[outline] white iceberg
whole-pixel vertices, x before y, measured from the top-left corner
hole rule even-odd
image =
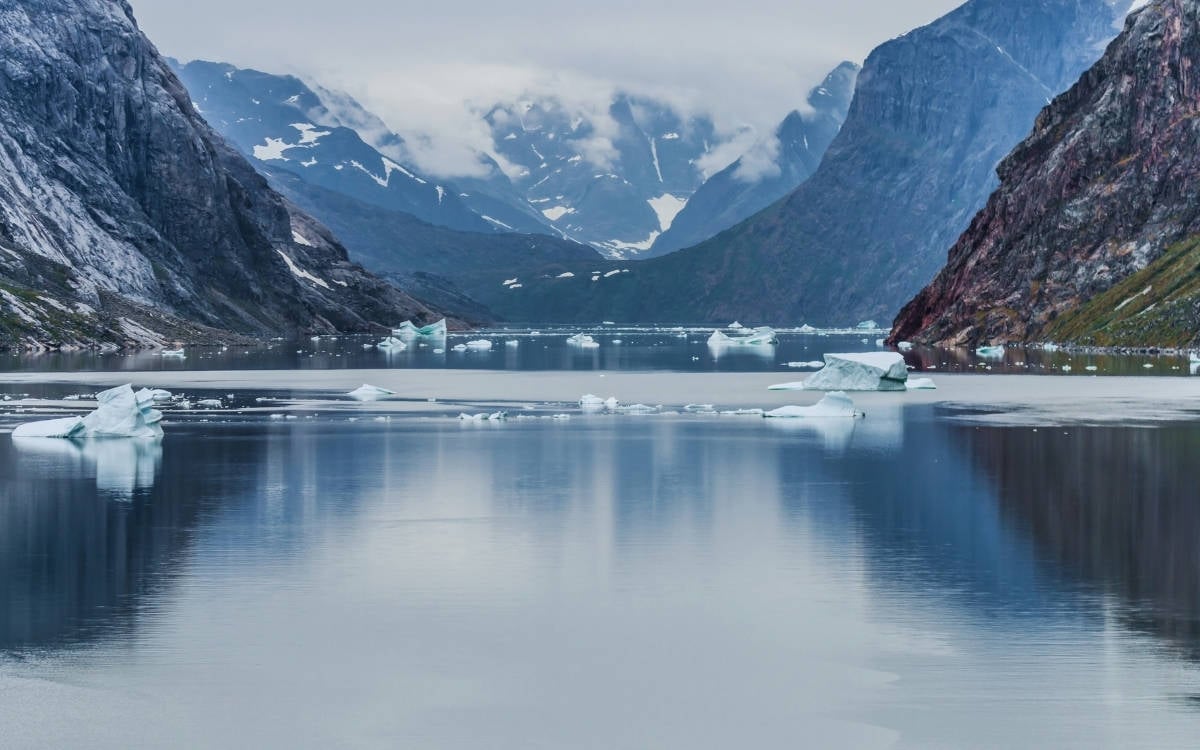
[[[986,358],[1002,358],[1005,353],[1005,347],[1002,345],[998,345],[994,346],[984,346],[976,349],[976,354],[981,357]]]
[[[790,362],[786,363],[786,366],[793,369],[821,369],[826,364],[822,361],[801,361],[797,362]]]
[[[727,327],[731,330],[741,330],[743,327],[743,325],[739,323],[741,322],[735,321]]]
[[[388,351],[405,351],[409,346],[402,340],[393,336],[389,336],[381,341],[376,346],[379,350]]]
[[[777,343],[778,339],[776,332],[768,327],[759,327],[746,334],[730,336],[719,330],[715,330],[708,340],[708,345],[713,348],[736,347],[764,347],[771,346]]]
[[[136,393],[129,384],[97,393],[97,409],[83,418],[71,417],[21,424],[13,430],[12,437],[99,438],[135,438],[156,439],[164,436],[160,423],[163,414],[153,408],[154,399],[152,390],[144,389]]]
[[[220,409],[224,407],[223,402],[219,399],[204,399],[196,402],[196,405],[201,408]]]
[[[825,367],[804,382],[804,389],[826,391],[905,391],[908,372],[903,356],[895,352],[871,352],[873,353],[824,354]],[[787,390],[780,388],[772,388],[776,390]]]
[[[410,321],[405,321],[396,328],[392,329],[392,336],[401,337],[412,340],[419,337],[424,338],[434,338],[445,337],[448,329],[445,318],[435,323],[428,325],[419,327]]]
[[[817,332],[816,328],[808,324],[804,324],[798,329],[798,333],[809,334]]]
[[[185,352],[183,348],[177,348],[179,349],[164,350],[160,352],[161,357],[182,359],[186,358]]]
[[[519,347],[520,341],[515,339],[510,339],[505,342],[506,347],[514,348]]]
[[[936,390],[937,387],[933,380],[929,378],[914,378],[908,380],[906,383],[907,390]]]
[[[466,344],[466,349],[470,351],[479,351],[479,352],[491,350],[493,345],[491,340],[482,339],[478,340],[468,341]]]
[[[785,406],[775,410],[763,413],[765,418],[847,418],[852,419],[864,416],[861,412],[856,411],[852,400],[843,391],[827,393],[817,404],[809,406]]]
[[[617,406],[615,411],[621,414],[636,415],[645,415],[656,414],[661,411],[661,407],[654,407],[639,403],[625,406]]]
[[[579,399],[579,405],[584,412],[598,412],[603,411],[606,407],[605,401],[599,397],[592,394],[586,394]]]
[[[367,384],[364,384],[346,395],[358,401],[365,402],[370,402],[377,401],[396,394],[394,391]]]
[[[504,410],[497,412],[472,414],[460,413],[458,417],[459,421],[476,422],[483,422],[488,421],[492,422],[505,421],[508,415]]]
[[[880,330],[879,325],[875,320],[866,320],[857,324],[856,329],[861,330],[867,330],[871,331]]]
[[[414,337],[418,335],[418,327],[410,321],[406,320],[396,328],[392,329],[392,336],[399,337]]]
[[[689,413],[710,414],[715,412],[715,406],[711,404],[689,404],[684,407],[684,412]]]
[[[902,352],[906,352],[910,351],[914,349],[914,343],[906,341],[902,341],[897,344],[897,348]]]
[[[801,391],[806,389],[804,381],[797,381],[795,382],[782,383],[769,386],[767,390],[774,391]]]
[[[467,351],[467,347],[466,344],[458,344],[451,348],[452,351],[461,353]]]
[[[568,337],[566,341],[568,345],[589,349],[594,348],[599,348],[599,343],[595,341],[591,335],[581,333]]]
[[[751,408],[749,409],[740,409],[721,411],[720,414],[724,416],[751,416],[762,417],[766,412],[760,408]]]
[[[149,389],[148,391],[149,395],[154,402],[168,402],[173,398],[173,394],[169,391],[162,389]]]

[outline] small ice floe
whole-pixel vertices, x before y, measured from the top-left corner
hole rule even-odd
[[[936,390],[937,387],[933,380],[929,378],[911,378],[906,382],[907,390]]]
[[[743,329],[743,325],[738,322],[739,321],[735,321],[727,327],[731,330],[739,330]]]
[[[376,345],[377,349],[385,351],[404,351],[409,347],[402,339],[392,336],[388,336]]]
[[[593,394],[586,394],[579,399],[579,406],[584,411],[593,413],[602,411],[606,408],[604,400]]]
[[[363,384],[358,388],[346,394],[351,398],[363,402],[374,402],[395,395],[395,392],[390,390],[368,384]]]
[[[215,409],[220,409],[224,407],[223,402],[219,399],[204,399],[196,402],[196,406],[200,408]]]
[[[460,413],[458,417],[459,421],[478,422],[483,422],[487,421],[494,422],[503,421],[507,419],[508,414],[504,411],[497,412],[472,414]]]
[[[1002,358],[1005,353],[1005,345],[994,345],[992,346],[985,346],[977,348],[975,352],[978,356],[985,358]]]
[[[738,347],[764,347],[771,346],[777,343],[778,339],[776,332],[770,327],[753,328],[748,334],[730,336],[719,330],[714,330],[707,342],[709,346],[715,348]]]
[[[873,320],[866,320],[857,324],[856,329],[859,330],[865,330],[870,331],[881,330],[878,323]]]
[[[505,346],[510,348],[514,348],[519,347],[520,341],[515,339],[510,339],[505,342]]]
[[[473,340],[466,343],[466,350],[471,351],[482,352],[491,350],[493,345],[491,341],[486,339],[482,339],[478,340]]]
[[[171,401],[174,395],[169,391],[162,389],[148,389],[148,392],[152,400],[157,403],[162,403]]]
[[[706,414],[710,414],[715,413],[715,407],[711,404],[689,404],[684,407],[684,411],[687,413]]]
[[[898,350],[902,352],[908,352],[914,350],[914,343],[906,341],[902,341],[897,344]]]
[[[185,350],[181,347],[176,349],[165,349],[160,352],[160,356],[167,358],[171,358],[182,359],[186,358]]]
[[[467,351],[467,344],[457,344],[451,348],[451,351],[462,353]]]
[[[738,409],[721,411],[719,415],[726,416],[748,416],[761,417],[765,414],[765,410],[758,408],[752,408],[748,409]]]
[[[622,339],[613,339],[611,343],[615,345],[620,345],[623,343]]]
[[[160,424],[162,413],[152,408],[154,400],[151,390],[144,389],[135,393],[129,384],[97,393],[97,409],[84,417],[71,417],[27,423],[17,426],[12,433],[14,438],[32,437],[53,438],[125,438],[156,439],[164,436]]]
[[[762,414],[766,418],[782,418],[797,419],[812,418],[816,419],[833,418],[847,418],[852,419],[864,417],[863,413],[856,410],[852,400],[843,392],[832,392],[825,395],[817,404],[809,406],[785,406]]]
[[[1155,365],[1151,363],[1147,363],[1143,365],[1144,370],[1145,369],[1153,369]]]
[[[796,362],[790,362],[786,363],[786,367],[794,369],[819,369],[823,367],[825,363],[822,361],[798,361]]]
[[[1073,368],[1072,367],[1071,365],[1063,365],[1061,368],[1062,371],[1067,373],[1071,372]]]
[[[566,343],[569,345],[587,349],[599,348],[599,343],[595,341],[591,335],[580,333],[567,338]]]
[[[808,324],[804,324],[798,329],[797,329],[799,333],[805,334],[809,334],[816,333],[818,329]]]
[[[1095,372],[1099,370],[1098,366],[1094,365],[1089,365],[1085,367],[1085,371],[1086,370],[1090,372]]]
[[[367,343],[362,345],[363,350],[370,350],[374,349],[376,345],[371,343]]]
[[[649,415],[661,413],[662,407],[660,406],[654,407],[639,403],[630,405],[619,405],[614,409],[617,413],[629,415]]]
[[[905,391],[908,372],[903,356],[895,352],[872,352],[874,353],[824,354],[825,367],[803,382],[803,389],[826,391]],[[793,387],[772,387],[771,390],[796,390]]]
[[[436,348],[432,350],[433,354],[438,355],[446,354],[445,353],[445,349],[441,348]]]

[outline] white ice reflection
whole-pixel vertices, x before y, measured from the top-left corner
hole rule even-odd
[[[36,475],[57,475],[94,477],[98,490],[118,500],[132,500],[135,491],[153,487],[160,469],[162,456],[161,442],[156,440],[100,439],[77,440],[50,438],[14,437],[13,444],[17,448],[18,466]]]

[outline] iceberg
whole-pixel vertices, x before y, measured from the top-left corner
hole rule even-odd
[[[399,337],[414,337],[418,335],[418,327],[410,321],[406,320],[396,328],[392,329],[392,336]]]
[[[800,391],[805,390],[805,383],[801,381],[770,385],[767,390],[774,391]]]
[[[798,329],[799,333],[807,334],[816,333],[817,329],[811,325],[805,324]]]
[[[393,336],[389,336],[381,341],[376,346],[379,350],[388,351],[405,351],[409,346],[402,340]]]
[[[790,362],[786,363],[786,366],[793,369],[819,369],[825,366],[823,361],[801,361],[799,362]]]
[[[603,411],[606,407],[606,402],[599,397],[592,394],[588,394],[581,397],[578,403],[582,410],[586,412],[598,412]]]
[[[129,384],[97,393],[97,409],[84,417],[71,417],[27,423],[18,426],[13,430],[12,437],[97,438],[132,438],[155,439],[164,436],[160,423],[163,414],[153,408],[154,399],[153,392],[146,388],[136,393]]]
[[[719,330],[714,330],[707,342],[709,346],[714,348],[735,347],[762,347],[771,346],[777,343],[778,339],[776,332],[767,326],[753,329],[749,334],[730,336]]]
[[[866,320],[857,324],[856,329],[859,330],[868,330],[870,331],[881,330],[877,322],[873,320]]]
[[[196,405],[201,408],[220,409],[224,407],[223,402],[219,399],[204,399],[196,402]]]
[[[182,359],[186,358],[185,352],[183,348],[177,348],[179,349],[165,350],[161,351],[160,355],[165,358],[173,358]]]
[[[739,330],[743,329],[743,325],[738,322],[739,321],[735,321],[727,327],[731,330]]]
[[[168,402],[173,398],[173,394],[169,391],[162,389],[149,389],[148,394],[154,402]]]
[[[897,344],[898,350],[902,352],[908,352],[914,349],[914,343],[906,341],[902,341]]]
[[[466,349],[470,351],[477,351],[482,352],[491,350],[493,345],[491,340],[481,339],[467,342],[466,345]]]
[[[631,404],[633,405],[621,406],[616,407],[615,411],[621,414],[636,415],[646,415],[657,414],[661,411],[661,407],[653,407],[643,404]]]
[[[370,402],[377,401],[396,394],[394,391],[367,384],[364,384],[346,395],[358,401],[365,402]]]
[[[498,411],[500,412],[472,414],[460,413],[458,417],[459,421],[476,422],[483,422],[488,421],[492,422],[505,421],[508,415],[506,411]]]
[[[467,348],[466,344],[458,344],[452,347],[452,351],[461,353],[462,352],[466,352]]]
[[[505,342],[506,347],[514,348],[519,347],[520,341],[515,339],[510,339]]]
[[[855,410],[853,402],[843,391],[827,393],[817,404],[809,406],[786,406],[762,414],[766,418],[846,418],[853,419],[863,417],[863,413]]]
[[[905,391],[908,372],[903,356],[895,352],[872,352],[874,353],[824,354],[825,367],[804,382],[803,387],[809,390],[834,391]],[[772,388],[776,390],[788,390],[781,388]]]
[[[599,348],[599,343],[595,341],[591,335],[580,333],[567,338],[566,343],[570,345],[588,349],[595,348]]]
[[[1002,358],[1005,353],[1005,347],[1002,345],[998,345],[994,346],[987,346],[976,348],[976,354],[981,357],[986,358]]]
[[[430,338],[445,337],[447,333],[447,326],[445,318],[435,323],[428,325],[419,327],[410,321],[405,321],[396,328],[392,329],[392,336],[408,339],[414,339],[419,337]]]
[[[933,380],[929,378],[917,378],[913,379],[909,379],[906,384],[907,390],[936,390],[937,387]]]

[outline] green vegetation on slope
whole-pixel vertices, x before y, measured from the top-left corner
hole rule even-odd
[[[1200,345],[1200,235],[1195,235],[1172,246],[1155,262],[1107,291],[1054,320],[1047,328],[1042,338],[1081,345],[1187,347]]]

